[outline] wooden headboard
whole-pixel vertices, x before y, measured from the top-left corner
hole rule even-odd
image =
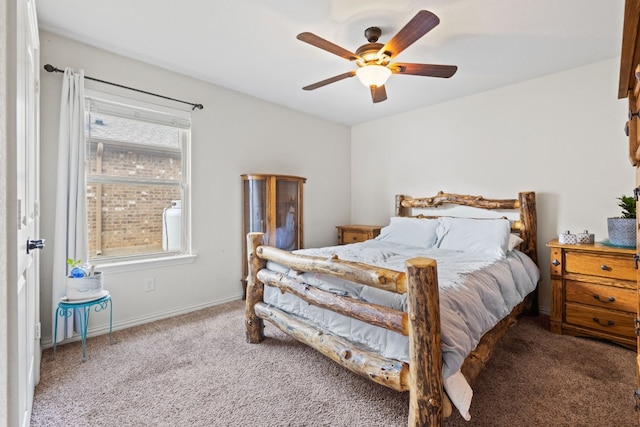
[[[535,192],[520,192],[517,199],[486,199],[482,196],[464,195],[440,192],[436,196],[424,198],[414,198],[404,195],[396,195],[395,206],[395,216],[414,217],[438,217],[436,216],[412,215],[412,209],[436,208],[440,206],[451,205],[467,206],[487,210],[513,210],[519,212],[519,219],[512,221],[512,232],[518,233],[524,241],[520,246],[520,250],[527,255],[537,264],[537,224]]]

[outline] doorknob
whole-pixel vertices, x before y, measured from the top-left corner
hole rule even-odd
[[[45,246],[45,239],[38,239],[30,240],[32,239],[27,239],[27,244],[26,246],[27,248],[26,251],[28,255],[32,249],[43,249]]]

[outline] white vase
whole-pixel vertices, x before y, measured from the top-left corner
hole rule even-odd
[[[84,300],[99,296],[103,290],[103,277],[101,272],[95,272],[95,275],[76,278],[72,277],[67,277],[66,284],[66,296],[68,300]]]

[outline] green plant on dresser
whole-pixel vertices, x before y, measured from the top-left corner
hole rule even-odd
[[[609,239],[609,243],[615,246],[626,247],[632,248],[636,246],[636,201],[634,197],[622,195],[616,199],[619,201],[618,206],[622,209],[621,216],[608,218],[607,222]]]

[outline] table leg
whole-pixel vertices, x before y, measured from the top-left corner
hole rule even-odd
[[[113,341],[112,334],[112,300],[110,297],[108,301],[109,302],[110,312],[109,331],[109,341],[110,345],[114,344],[115,342]]]
[[[59,306],[56,310],[55,315],[55,319],[53,343],[53,355],[51,360],[55,360],[56,351],[57,339],[58,319],[58,318],[61,314],[60,312],[61,308]]]
[[[79,326],[81,336],[82,346],[82,362],[84,363],[86,360],[86,337],[88,325],[88,320],[90,311],[90,307],[85,306],[82,309],[81,315],[80,313],[81,318]]]

